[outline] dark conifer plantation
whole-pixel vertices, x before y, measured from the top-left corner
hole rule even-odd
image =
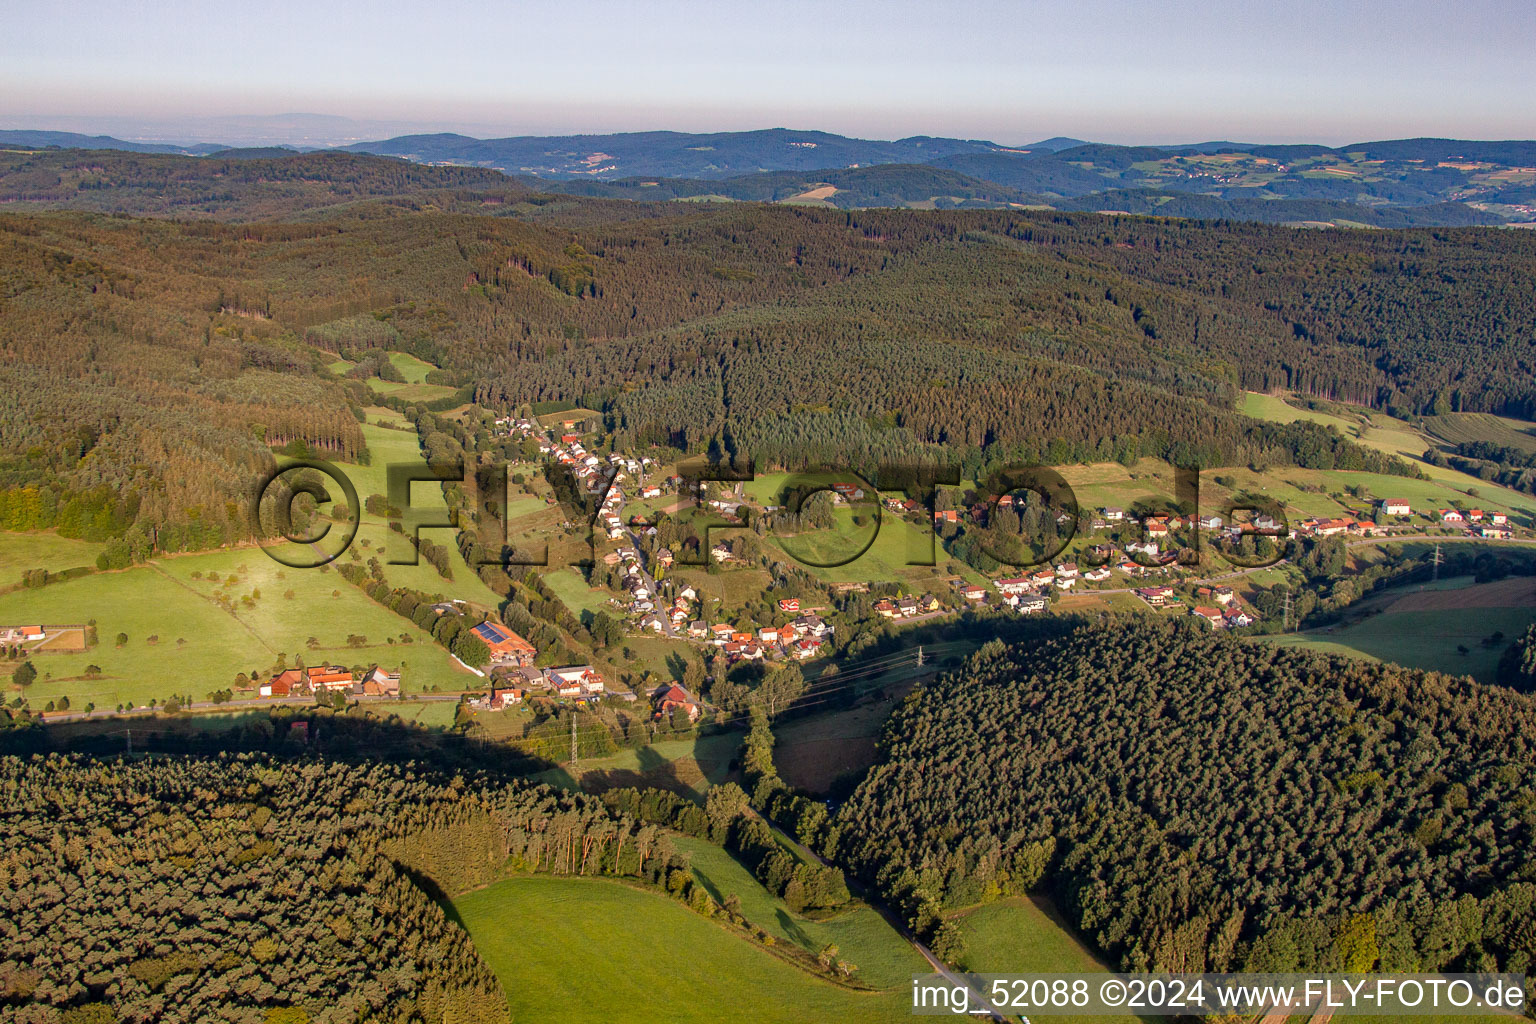
[[[846,861],[922,926],[935,924],[938,911],[1043,883],[1082,932],[1120,967],[1180,970],[1529,970],[1536,945],[1536,864],[1531,845],[1536,809],[1529,783],[1536,754],[1536,703],[1524,695],[1458,678],[1227,639],[1172,625],[1111,623],[1033,647],[988,644],[967,667],[924,688],[896,713],[886,731],[884,758],[838,815]]]

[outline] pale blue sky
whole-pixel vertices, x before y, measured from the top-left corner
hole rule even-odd
[[[1110,141],[1309,140],[1335,143],[1422,134],[1482,138],[1536,137],[1536,4],[1524,1],[1371,3],[1078,0],[1069,3],[883,2],[731,4],[553,1],[537,3],[286,0],[274,3],[63,0],[46,4],[6,0],[0,26],[0,127],[54,123],[73,130],[184,122],[191,117],[317,112],[404,126],[453,128],[481,135],[654,129],[717,130],[786,126],[881,138],[930,133],[1020,143],[1060,134]]]

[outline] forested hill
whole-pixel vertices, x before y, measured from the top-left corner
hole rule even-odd
[[[530,190],[496,171],[473,168],[424,166],[396,159],[331,152],[301,154],[269,151],[231,151],[199,158],[183,156],[101,150],[0,151],[0,203],[12,210],[65,208],[143,216],[168,216],[190,219],[243,220],[282,219],[322,208],[334,208],[366,200],[419,197],[434,201],[430,193],[470,189],[489,201],[508,201],[527,195]]]
[[[360,360],[375,349],[407,351],[437,366],[431,379],[496,408],[559,398],[599,410],[620,444],[656,442],[695,452],[727,450],[790,466],[908,461],[1101,461],[1150,455],[1209,466],[1249,464],[1406,471],[1406,465],[1311,423],[1260,424],[1235,413],[1238,391],[1286,389],[1408,414],[1453,410],[1536,416],[1536,234],[1479,229],[1321,234],[1253,224],[1201,224],[1034,211],[843,211],[755,205],[689,207],[442,189],[352,204],[345,215],[306,214],[302,223],[230,225],[75,214],[0,215],[0,361],[11,384],[0,399],[0,525],[177,551],[247,537],[245,492],[271,463],[270,447],[300,443],[334,457],[361,458],[364,386],[328,370],[339,354]]]
[[[433,896],[453,896],[513,872],[624,876],[655,884],[683,864],[656,827],[617,817],[596,799],[472,774],[447,774],[420,763],[342,763],[304,754],[315,736],[266,728],[271,753],[99,760],[78,755],[0,756],[0,905],[0,1022],[242,1023],[254,1021],[452,1021],[464,1024],[511,1024],[503,987]],[[315,734],[331,729],[315,718]]]
[[[1428,226],[1490,226],[1506,223],[1503,217],[1462,203],[1444,202],[1421,205],[1377,206],[1323,199],[1270,199],[1235,197],[1227,199],[1193,193],[1151,189],[1129,190],[1112,189],[1054,203],[1058,208],[1209,220],[1220,219],[1313,226],[1336,223],[1385,228]]]
[[[1050,207],[1187,218],[1251,220],[1269,223],[1384,227],[1498,225],[1536,217],[1536,182],[1524,183],[1528,172],[1489,164],[1481,185],[1459,171],[1458,186],[1409,187],[1380,180],[1376,163],[1363,172],[1340,164],[1309,171],[1294,180],[1275,181],[1267,157],[1251,175],[1238,174],[1232,154],[1202,157],[1088,145],[1056,153],[966,149],[929,160],[932,153],[949,151],[930,142],[925,150],[908,151],[902,163],[883,159],[840,167],[797,158],[781,169],[684,176],[583,173],[545,177],[501,174],[496,162],[452,158],[448,166],[336,151],[302,153],[281,149],[213,149],[199,157],[97,150],[0,150],[0,201],[26,209],[65,208],[230,220],[272,218],[374,198],[413,198],[424,205],[450,205],[442,190],[473,191],[486,204],[542,192],[642,201],[689,200],[778,202],[852,209],[887,207],[929,209]],[[1147,158],[1127,164],[1127,153]]]
[[[723,178],[767,170],[806,170],[886,163],[914,163],[964,152],[989,152],[997,147],[985,141],[919,137],[887,142],[850,138],[826,132],[780,129],[696,134],[662,131],[592,135],[480,139],[448,133],[406,136],[344,147],[352,152],[399,156],[423,162],[444,162],[497,168],[509,173],[548,176],[621,177],[634,174],[707,178]]]
[[[932,922],[939,907],[968,905],[1021,879],[1041,878],[1071,921],[1116,964],[1128,970],[1529,970],[1536,955],[1536,806],[1528,785],[1536,760],[1536,703],[1523,694],[1440,675],[1228,639],[1170,624],[1110,622],[1037,646],[984,646],[966,668],[925,687],[896,712],[887,729],[882,758],[838,816],[847,860],[914,918]]]

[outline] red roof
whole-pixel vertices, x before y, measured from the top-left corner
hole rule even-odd
[[[477,625],[473,630],[474,634],[482,640],[493,653],[535,653],[535,648],[517,633],[506,628],[497,623],[488,620]]]

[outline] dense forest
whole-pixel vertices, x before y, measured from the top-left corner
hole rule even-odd
[[[543,197],[493,203],[471,188],[375,199],[306,222],[217,224],[79,214],[0,215],[0,365],[10,385],[0,400],[0,528],[58,527],[65,536],[120,537],[132,553],[204,547],[249,536],[248,496],[279,448],[350,460],[366,458],[358,422],[372,397],[358,370],[330,372],[337,354],[394,376],[377,350],[409,352],[438,366],[433,378],[495,409],[554,399],[598,408],[621,444],[650,442],[792,466],[959,462],[974,470],[1005,461],[1064,463],[1154,456],[1182,464],[1414,470],[1312,423],[1261,424],[1234,411],[1239,391],[1285,389],[1412,414],[1462,410],[1536,416],[1536,236],[1480,229],[1311,233],[1261,225],[1151,220],[1042,212],[832,211],[749,205],[700,207]],[[435,170],[400,164],[406,177]],[[185,160],[128,154],[122,160]]]
[[[1536,625],[1533,625],[1504,652],[1499,668],[1499,678],[1500,682],[1525,692],[1536,692]]]
[[[1536,808],[1530,789],[1536,709],[1529,697],[1459,678],[1211,636],[1180,624],[1108,622],[1039,645],[987,644],[968,665],[915,693],[891,718],[878,763],[838,815],[844,861],[922,926],[935,927],[941,908],[963,906],[1040,882],[1112,963],[1131,970],[1527,970],[1536,956],[1536,863],[1530,851]]]
[[[34,1024],[175,1021],[213,1022],[408,1021],[509,1022],[506,998],[498,981],[433,896],[456,894],[512,871],[625,876],[658,886],[671,882],[683,865],[658,827],[607,810],[599,800],[413,762],[352,764],[296,754],[314,735],[273,736],[288,752],[101,760],[77,753],[0,759],[0,1021]]]

